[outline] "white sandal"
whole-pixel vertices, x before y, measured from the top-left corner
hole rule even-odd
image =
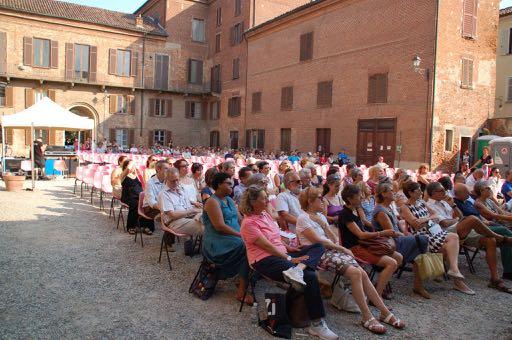
[[[405,324],[398,318],[392,313],[389,313],[387,317],[383,318],[380,318],[380,321],[392,326],[397,329],[403,329],[405,326]],[[395,321],[391,323],[390,320],[395,317]]]
[[[365,322],[361,321],[361,325],[366,329],[376,334],[382,334],[386,333],[387,330],[386,327],[379,323],[377,324],[372,324],[373,321],[378,321],[374,318],[376,317],[372,317],[366,321]]]

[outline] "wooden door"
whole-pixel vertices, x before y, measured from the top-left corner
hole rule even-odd
[[[315,150],[319,152],[325,152],[329,153],[330,152],[331,130],[332,129],[326,128],[316,129],[316,148]]]
[[[358,128],[357,147],[356,160],[358,164],[364,164],[368,166],[374,165],[378,160],[378,156],[383,156],[385,162],[391,166],[394,166],[396,147],[396,119],[367,119],[367,120],[358,120]]]
[[[238,149],[238,144],[239,136],[238,131],[230,131],[230,148],[233,149]]]
[[[287,152],[291,151],[291,129],[287,128],[289,129],[283,128],[285,129],[281,129],[281,151]]]

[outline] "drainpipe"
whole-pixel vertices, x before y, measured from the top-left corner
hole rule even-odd
[[[141,76],[141,97],[140,112],[141,110],[140,117],[140,136],[141,138],[143,134],[144,112],[144,90],[145,86],[144,81],[145,61],[145,57],[146,43],[147,34],[148,33],[144,32],[143,39],[142,59]]]
[[[245,96],[244,100],[245,104],[243,125],[243,129],[242,134],[244,135],[245,145],[249,142],[245,140],[247,137],[246,131],[247,127],[247,107],[248,87],[248,67],[249,61],[248,46],[248,42],[247,38],[244,33],[244,38],[246,46],[246,55],[245,76]],[[240,149],[240,144],[239,147]]]
[[[435,29],[435,33],[434,56],[434,61],[432,79],[432,87],[431,106],[431,110],[430,133],[430,139],[429,144],[430,148],[429,157],[429,168],[432,172],[432,163],[433,141],[433,132],[434,122],[435,102],[436,80],[437,58],[438,39],[439,25],[439,16],[440,0],[437,0],[436,3]]]

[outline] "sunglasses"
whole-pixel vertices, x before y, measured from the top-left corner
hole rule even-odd
[[[290,181],[290,183],[294,183],[299,184],[301,183],[301,180],[296,180],[294,181]]]

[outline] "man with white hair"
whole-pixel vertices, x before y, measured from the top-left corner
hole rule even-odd
[[[287,222],[289,229],[294,232],[297,221],[297,217],[301,214],[301,210],[300,203],[298,197],[301,191],[301,180],[298,174],[294,171],[290,171],[285,174],[283,179],[286,190],[282,192],[277,196],[276,209],[279,215],[283,220]]]
[[[146,184],[143,204],[143,208],[144,212],[148,217],[155,218],[160,212],[158,204],[158,196],[165,187],[165,180],[166,172],[170,167],[168,163],[164,160],[161,160],[156,163],[155,168],[156,174],[149,178]],[[144,229],[145,234],[151,235],[154,231],[154,224],[152,220],[145,224],[147,225]]]
[[[309,187],[311,186],[311,176],[312,178],[311,170],[308,168],[302,168],[299,172],[298,174],[301,182],[302,190],[304,190]]]
[[[466,184],[470,191],[472,193],[475,183],[484,178],[484,171],[481,169],[476,169],[473,173],[466,178]]]
[[[175,168],[171,168],[166,171],[166,187],[162,190],[158,196],[158,203],[159,209],[162,215],[162,219],[164,224],[177,232],[193,236],[197,236],[203,234],[204,227],[203,226],[200,218],[202,211],[202,209],[194,207],[187,197],[179,181],[179,171]]]

